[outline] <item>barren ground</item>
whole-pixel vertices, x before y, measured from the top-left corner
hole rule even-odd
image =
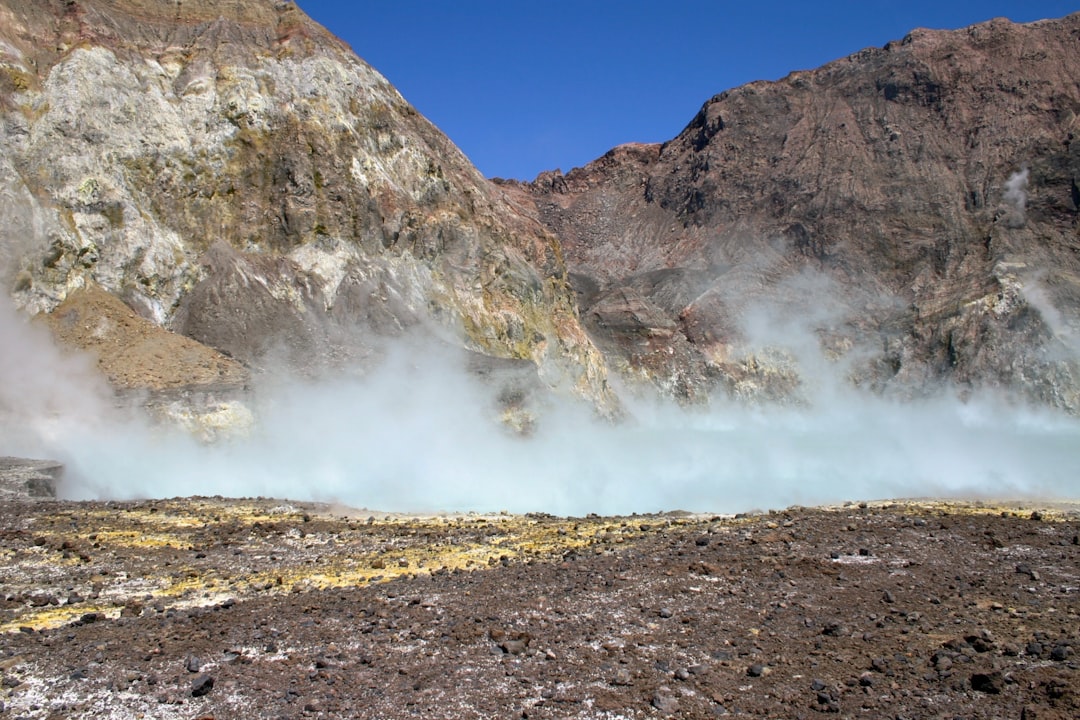
[[[1080,514],[1068,506],[1041,509],[934,503],[874,503],[830,509],[794,509],[739,518],[660,516],[566,518],[496,515],[402,517],[275,501],[200,499],[127,503],[0,502],[0,667],[4,718],[490,718],[804,717],[1069,719],[1080,716]]]

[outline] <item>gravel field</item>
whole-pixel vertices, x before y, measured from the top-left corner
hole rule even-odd
[[[128,503],[8,502],[0,504],[0,592],[2,696],[6,718],[478,718],[817,717],[819,713],[878,718],[1074,718],[1080,715],[1080,516],[1071,506],[1030,507],[924,502],[862,503],[827,509],[798,508],[734,518],[681,515],[568,518],[502,515],[401,516],[276,501],[198,498]]]

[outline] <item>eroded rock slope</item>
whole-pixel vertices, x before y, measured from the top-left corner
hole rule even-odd
[[[1080,324],[1080,142],[1076,138],[1080,103],[1080,14],[1023,25],[999,19],[957,31],[916,30],[902,39],[775,82],[757,82],[714,96],[678,137],[661,145],[622,145],[584,168],[542,174],[531,184],[504,183],[561,237],[589,331],[631,377],[646,376],[676,395],[699,399],[720,387],[752,397],[800,397],[809,389],[806,355],[822,355],[860,384],[908,396],[950,382],[964,388],[1002,388],[1030,400],[1075,411],[1080,410],[1080,373],[1076,362]]]
[[[253,0],[242,2],[139,0],[1,1],[0,12],[0,196],[4,205],[3,270],[18,304],[32,313],[52,312],[81,287],[99,286],[160,327],[189,337],[258,370],[273,356],[304,372],[358,364],[377,349],[377,339],[424,326],[445,341],[494,357],[531,362],[548,386],[563,385],[604,405],[609,402],[602,359],[578,323],[559,245],[549,232],[512,208],[447,139],[402,98],[387,81],[289,1]],[[174,369],[138,368],[150,378]]]

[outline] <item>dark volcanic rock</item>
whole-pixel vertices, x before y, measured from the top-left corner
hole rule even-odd
[[[200,697],[209,694],[214,687],[215,681],[211,675],[199,675],[192,683],[191,692],[192,697]]]
[[[990,694],[999,694],[1002,690],[1004,686],[1004,680],[1002,674],[998,671],[976,673],[971,676],[971,685],[973,690]]]
[[[798,396],[799,355],[815,344],[826,358],[852,358],[851,376],[861,385],[908,395],[942,379],[964,387],[1004,387],[1039,403],[1080,411],[1080,367],[1077,362],[1080,305],[1080,141],[1075,137],[1080,101],[1079,15],[1022,25],[995,20],[958,31],[917,30],[899,40],[775,82],[756,82],[712,97],[679,136],[661,145],[625,145],[570,173],[543,173],[531,184],[505,184],[561,238],[588,330],[635,377],[643,371],[667,391],[693,399],[721,386],[740,396]],[[788,352],[771,358],[761,352],[773,345]]]

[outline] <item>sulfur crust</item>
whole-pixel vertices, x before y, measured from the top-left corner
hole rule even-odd
[[[284,564],[264,571],[231,573],[227,568],[203,569],[190,565],[170,566],[168,575],[140,577],[136,593],[114,586],[108,591],[112,603],[20,609],[14,618],[0,625],[0,632],[13,632],[24,626],[38,629],[59,627],[91,612],[115,617],[129,601],[151,604],[164,601],[171,607],[189,607],[219,603],[230,597],[258,591],[278,593],[356,586],[421,573],[476,570],[501,561],[547,561],[561,558],[566,552],[584,549],[600,542],[604,534],[620,533],[619,523],[608,519],[540,521],[521,516],[463,516],[431,517],[387,516],[374,522],[339,525],[332,534],[339,551],[313,565],[300,563]],[[55,547],[65,540],[94,545],[93,555],[108,555],[119,551],[194,550],[199,546],[192,536],[195,532],[214,534],[215,527],[240,525],[241,533],[259,523],[283,522],[304,523],[305,513],[288,507],[281,510],[254,505],[194,500],[160,502],[148,507],[114,509],[106,507],[77,514],[81,530],[72,531],[68,522],[52,522],[55,529],[41,529],[34,533]],[[363,538],[404,529],[411,533],[444,533],[478,527],[493,528],[494,534],[399,547],[388,547],[377,552],[349,550]],[[49,564],[79,565],[75,558],[52,557]],[[318,532],[304,538],[314,545],[328,539]],[[76,514],[60,512],[53,520],[72,519]]]
[[[115,618],[128,603],[184,608],[207,606],[258,593],[275,594],[360,586],[412,575],[448,571],[478,571],[501,562],[553,562],[572,552],[603,552],[642,535],[644,523],[669,533],[699,532],[721,518],[692,515],[652,518],[539,518],[515,515],[372,516],[367,519],[334,516],[324,509],[309,514],[290,505],[199,498],[126,506],[87,507],[84,511],[62,510],[36,518],[34,535],[45,540],[46,547],[35,548],[30,558],[13,551],[0,554],[0,564],[31,576],[59,566],[77,570],[81,560],[49,549],[74,540],[76,545],[93,543],[92,556],[107,556],[135,552],[193,551],[199,549],[203,537],[219,538],[218,532],[228,527],[233,537],[229,542],[258,557],[266,556],[273,565],[264,569],[232,567],[217,561],[211,568],[183,562],[162,567],[152,562],[148,575],[131,577],[125,572],[90,576],[104,585],[96,602],[38,608],[17,608],[0,627],[0,632],[59,627],[92,612]],[[1033,508],[1001,501],[915,500],[862,503],[858,509],[888,509],[918,515],[1029,515]],[[308,534],[292,529],[272,539],[256,536],[256,523],[313,528]],[[1064,521],[1072,506],[1045,504],[1038,506],[1045,521]],[[722,525],[731,528],[768,520],[769,514],[722,518]],[[857,507],[851,503],[824,509],[840,513]]]

